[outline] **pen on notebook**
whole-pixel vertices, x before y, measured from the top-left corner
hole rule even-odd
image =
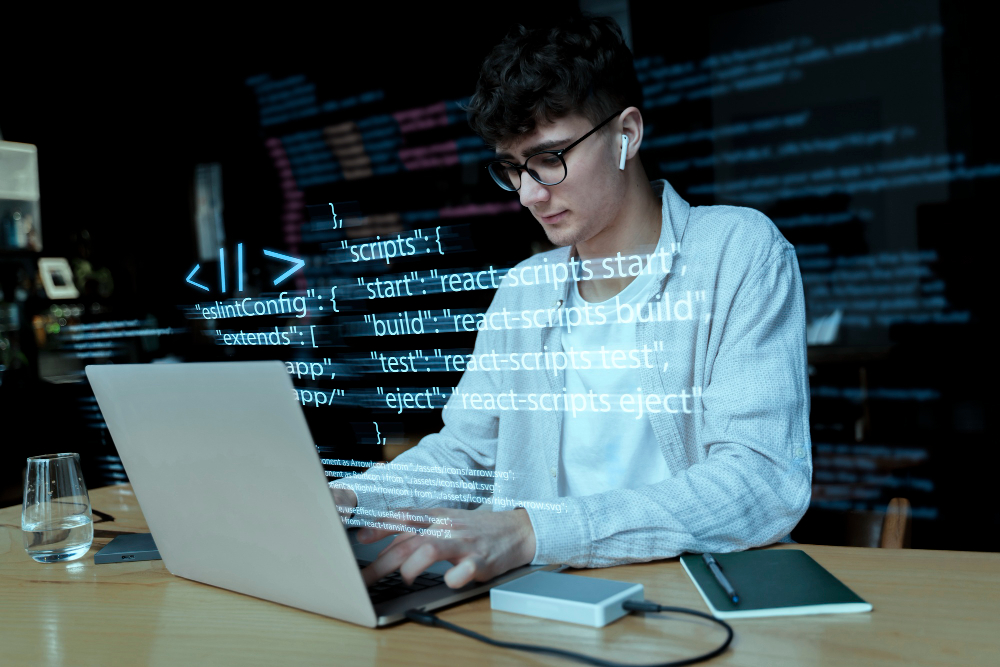
[[[734,604],[739,604],[739,597],[737,593],[723,573],[719,565],[712,555],[707,552],[702,555],[705,563],[719,584],[724,590],[726,594]]]

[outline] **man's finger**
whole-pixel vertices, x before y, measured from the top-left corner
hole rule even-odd
[[[379,557],[395,545],[397,547],[404,542],[418,536],[413,533],[403,533],[397,535],[389,544],[382,549],[376,557],[377,558]]]
[[[404,582],[409,585],[421,574],[436,562],[454,557],[452,552],[455,546],[443,540],[435,538],[426,541],[416,549],[406,560],[399,569]]]
[[[460,588],[475,580],[484,580],[490,577],[476,576],[485,574],[485,563],[479,558],[475,556],[469,556],[447,571],[445,575],[445,583],[452,588]]]
[[[432,525],[426,512],[410,514],[411,510],[403,510],[402,513],[407,514],[406,518],[395,518],[381,522],[382,526],[364,526],[358,531],[357,538],[362,544],[369,544],[393,534],[416,534]]]
[[[383,577],[397,570],[424,541],[418,538],[407,540],[396,540],[378,556],[376,560],[362,570],[363,579],[368,587]]]
[[[399,535],[402,537],[410,537],[419,535],[421,529],[402,524],[392,524],[388,526],[380,527],[365,526],[359,529],[357,535],[358,541],[364,544],[370,544],[382,539],[391,535]]]
[[[359,542],[363,544],[371,544],[387,537],[398,533],[400,531],[381,528],[363,527],[358,530],[356,536]]]

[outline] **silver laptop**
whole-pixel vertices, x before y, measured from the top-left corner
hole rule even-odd
[[[366,589],[359,567],[372,560],[390,538],[376,545],[361,545],[342,524],[302,410],[283,361],[254,362],[103,365],[86,367],[87,375],[165,566],[174,575],[369,627],[383,626],[402,620],[407,609],[432,610],[483,593],[492,587],[539,569],[555,569],[559,566],[524,566],[486,583],[475,582],[458,590],[443,584],[443,575],[452,564],[443,561],[435,564],[407,588],[395,573]]]

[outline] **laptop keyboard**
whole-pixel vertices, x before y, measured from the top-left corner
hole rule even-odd
[[[444,584],[444,575],[434,574],[426,574],[418,576],[411,585],[407,586],[402,580],[400,574],[396,572],[377,581],[373,586],[369,587],[369,594],[373,604],[385,602],[413,592],[419,591]]]
[[[427,589],[436,586],[444,585],[444,575],[426,572],[418,576],[410,586],[406,585],[401,578],[401,574],[397,571],[379,580],[368,588],[369,595],[373,604],[378,604],[415,592]],[[360,566],[365,566],[369,562],[358,560]]]

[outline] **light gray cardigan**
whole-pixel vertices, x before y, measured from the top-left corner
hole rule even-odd
[[[635,371],[643,393],[672,394],[701,389],[701,397],[689,403],[691,414],[658,412],[648,416],[671,477],[641,489],[619,489],[588,496],[558,498],[558,460],[563,411],[512,409],[508,399],[495,410],[462,408],[461,394],[562,393],[564,378],[549,371],[466,371],[443,412],[444,427],[395,459],[393,464],[512,472],[507,479],[461,474],[434,473],[454,500],[436,498],[412,478],[429,476],[396,471],[389,480],[376,469],[340,482],[356,491],[360,507],[378,510],[443,506],[466,508],[479,504],[457,500],[464,493],[484,498],[490,492],[462,490],[496,481],[490,503],[495,511],[525,506],[538,542],[533,563],[563,563],[576,567],[599,567],[671,557],[683,552],[730,552],[785,539],[810,504],[811,460],[804,296],[795,251],[768,218],[754,209],[726,206],[690,207],[664,179],[651,184],[663,201],[660,246],[676,249],[669,272],[658,279],[647,297],[652,304],[705,290],[692,319],[639,323],[635,346],[661,344],[652,367]],[[474,354],[560,350],[559,328],[535,327],[479,331]],[[568,286],[511,287],[504,282],[496,293],[488,313],[564,307]],[[569,261],[571,248],[564,247],[526,259],[520,266]],[[597,412],[583,418],[602,419]]]

